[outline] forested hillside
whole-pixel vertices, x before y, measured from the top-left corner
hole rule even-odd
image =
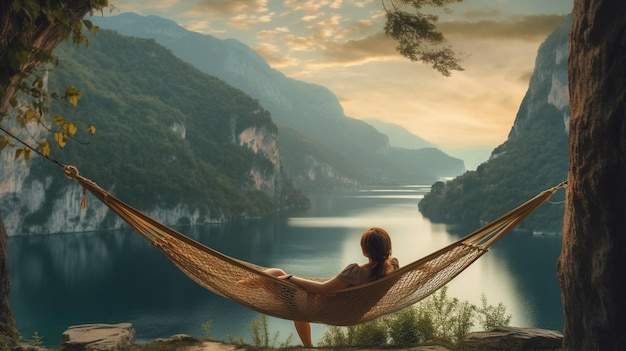
[[[149,40],[124,37],[109,31],[100,31],[86,49],[61,44],[55,52],[59,59],[59,65],[49,73],[49,90],[63,93],[68,85],[75,85],[82,94],[77,108],[55,101],[50,110],[51,117],[58,114],[77,123],[81,129],[93,123],[97,130],[93,138],[83,134],[69,141],[64,150],[54,149],[51,156],[66,164],[76,165],[81,173],[130,204],[146,211],[164,212],[175,209],[179,212],[177,223],[204,222],[240,217],[259,216],[285,207],[307,205],[307,200],[291,184],[282,173],[277,141],[277,129],[270,116],[255,100],[220,80],[202,73],[172,55],[169,51]],[[21,228],[45,227],[66,187],[76,185],[66,180],[56,165],[34,157],[24,188],[29,189],[36,183],[45,184],[45,200],[31,213],[26,212]],[[106,227],[107,221],[99,225]]]
[[[562,25],[553,32],[539,48],[534,71],[530,81],[529,88],[523,100],[508,139],[494,150],[489,160],[478,167],[476,171],[470,171],[446,183],[440,182],[434,184],[432,190],[419,204],[420,211],[433,221],[478,223],[489,221],[505,213],[541,191],[567,180],[568,162],[568,141],[569,105],[567,81],[568,35],[572,17],[567,17]],[[561,191],[521,223],[517,228],[542,232],[561,232],[564,209],[563,198],[565,192]]]

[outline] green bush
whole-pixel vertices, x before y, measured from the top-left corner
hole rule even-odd
[[[482,304],[480,308],[466,301],[462,301],[448,296],[448,289],[444,285],[442,289],[417,304],[392,314],[359,325],[347,327],[330,327],[323,336],[319,346],[324,347],[357,347],[370,346],[413,345],[421,343],[435,343],[449,347],[454,347],[459,345],[477,322],[486,331],[499,326],[507,326],[512,318],[502,303],[495,306],[488,305],[486,297],[482,295]]]
[[[477,310],[478,314],[479,323],[484,330],[491,330],[497,327],[502,326],[508,326],[512,318],[512,315],[506,313],[506,307],[500,302],[496,307],[488,305],[486,296],[484,294],[481,296],[482,306]]]
[[[250,328],[252,335],[253,346],[260,348],[282,348],[287,346],[291,343],[293,336],[291,333],[283,342],[279,343],[278,342],[280,335],[279,331],[275,332],[270,341],[270,332],[266,315],[261,315],[260,319],[253,320],[250,324]],[[231,338],[231,342],[235,340],[240,340],[239,344],[244,344],[241,342],[243,338],[235,339]]]
[[[433,340],[434,328],[432,320],[429,314],[419,311],[415,308],[407,308],[385,318],[387,322],[390,341],[392,345],[410,345],[417,344],[424,340]]]
[[[466,301],[462,302],[456,298],[450,298],[447,293],[447,287],[444,287],[415,307],[421,310],[423,314],[428,314],[432,317],[434,332],[434,341],[446,343],[457,344],[465,337],[474,324],[472,319],[477,308]]]
[[[354,329],[353,334],[352,334],[354,342],[353,346],[357,346],[362,347],[383,345],[387,344],[387,327],[382,319],[377,319],[362,324],[350,327]]]
[[[340,347],[338,348],[350,346],[350,342],[348,339],[348,337],[344,331],[345,328],[334,326],[330,326],[324,334],[321,341],[319,343],[321,347]]]

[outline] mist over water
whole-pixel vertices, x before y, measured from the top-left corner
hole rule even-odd
[[[21,336],[27,340],[37,331],[47,346],[58,346],[62,332],[69,326],[90,323],[133,323],[139,343],[180,333],[206,337],[203,324],[209,322],[211,338],[228,341],[229,336],[243,337],[250,343],[250,324],[259,314],[205,290],[190,280],[143,238],[130,229],[115,231],[20,237],[10,237],[8,245],[12,291],[11,302]],[[404,264],[421,258],[477,228],[451,228],[447,225],[432,223],[421,216],[416,205],[429,188],[425,186],[405,186],[392,188],[371,188],[348,194],[314,195],[310,209],[292,211],[257,220],[235,222],[220,226],[183,227],[177,229],[197,240],[228,255],[267,267],[280,267],[293,274],[306,276],[331,277],[348,264],[365,261],[358,243],[361,233],[370,226],[379,226],[388,230],[393,240],[393,254]],[[449,284],[448,295],[480,306],[482,293],[491,305],[502,302],[513,316],[511,325],[561,330],[563,325],[559,287],[556,275],[556,263],[561,247],[560,237],[536,237],[529,233],[510,232],[485,255]],[[292,344],[300,344],[291,322],[270,317],[269,324],[271,334],[278,332],[280,343],[292,334]],[[323,325],[313,325],[313,341],[319,341],[327,327]]]

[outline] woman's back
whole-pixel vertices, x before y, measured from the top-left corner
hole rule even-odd
[[[360,285],[371,281],[371,269],[364,268],[357,264],[354,263],[347,266],[344,270],[339,273],[338,278],[345,282],[350,286]],[[399,268],[399,261],[395,258],[391,258],[390,262],[394,270]]]

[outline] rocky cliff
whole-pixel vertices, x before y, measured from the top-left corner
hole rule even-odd
[[[529,82],[529,88],[522,101],[507,140],[493,151],[489,160],[477,167],[476,171],[469,172],[446,183],[435,184],[432,191],[419,204],[420,211],[433,221],[481,223],[489,221],[507,212],[541,191],[558,184],[567,179],[568,163],[568,147],[569,101],[567,63],[568,53],[568,35],[572,17],[567,17],[561,25],[543,42],[538,51],[534,70]],[[519,225],[519,229],[533,230],[538,233],[560,233],[564,209],[562,192],[556,194],[553,201],[541,207]]]
[[[102,30],[87,50],[61,46],[55,52],[61,63],[58,69],[50,73],[50,91],[62,91],[69,85],[77,85],[83,95],[77,110],[57,102],[50,107],[50,115],[60,114],[79,123],[96,124],[97,132],[92,138],[78,137],[64,149],[53,149],[51,157],[63,163],[75,165],[81,173],[129,204],[169,225],[211,223],[234,218],[256,216],[275,211],[286,206],[306,205],[305,198],[289,184],[283,172],[278,144],[278,130],[266,111],[255,100],[218,80],[202,73],[172,56],[167,50],[147,40],[130,39]],[[14,151],[8,148],[1,153],[0,184],[0,205],[9,235],[87,231],[120,228],[122,221],[94,198],[88,196],[88,210],[80,210],[81,188],[64,177],[60,167],[40,157],[33,157],[29,163],[14,158]]]

